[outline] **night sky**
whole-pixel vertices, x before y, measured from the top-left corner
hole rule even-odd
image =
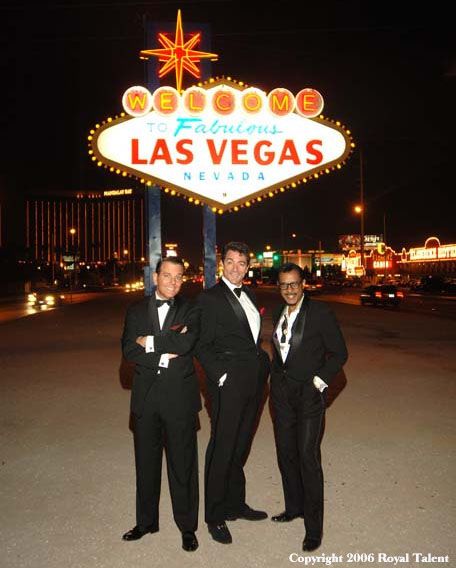
[[[382,233],[385,218],[388,243],[397,248],[422,245],[427,236],[437,235],[443,243],[456,242],[453,197],[456,64],[453,21],[443,3],[433,2],[420,11],[413,2],[275,2],[272,10],[263,2],[200,1],[196,2],[38,2],[28,5],[21,2],[1,2],[0,9],[2,52],[2,127],[3,149],[0,176],[2,202],[6,201],[11,212],[18,211],[20,199],[27,191],[68,190],[96,190],[139,185],[94,166],[87,155],[86,137],[93,124],[121,112],[121,96],[130,85],[145,84],[145,66],[138,56],[140,49],[160,47],[145,44],[143,18],[174,24],[180,7],[184,25],[196,22],[211,25],[211,50],[219,55],[219,61],[212,64],[212,75],[226,75],[268,91],[275,87],[286,87],[294,93],[308,86],[318,89],[325,99],[324,115],[342,122],[351,130],[357,149],[342,170],[238,213],[227,213],[217,219],[217,238],[219,245],[231,239],[247,241],[257,251],[269,243],[274,248],[287,247],[316,248],[320,240],[325,250],[336,250],[338,235],[359,232],[359,220],[351,208],[360,199],[359,148],[363,153],[366,213],[365,233]],[[182,243],[181,254],[197,261],[202,245],[202,209],[188,205],[183,199],[162,196],[163,240]],[[196,83],[191,76],[184,77],[184,88]],[[9,216],[9,240],[15,234]],[[173,74],[162,83],[174,85]]]

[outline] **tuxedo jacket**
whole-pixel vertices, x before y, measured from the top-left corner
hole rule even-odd
[[[244,381],[260,378],[266,380],[269,373],[269,358],[267,354],[261,347],[261,329],[257,340],[253,337],[247,317],[241,304],[234,294],[221,279],[216,285],[200,294],[198,301],[201,311],[201,323],[200,336],[196,349],[196,355],[204,369],[209,380],[217,384],[221,376],[227,373],[227,382],[235,376],[240,385]],[[256,307],[256,301],[251,289],[243,288],[251,301]]]
[[[286,304],[282,304],[273,314],[273,356],[271,377],[281,374],[294,380],[310,384],[312,383],[314,376],[318,376],[329,385],[335,376],[342,368],[348,357],[346,345],[338,323],[333,312],[326,303],[318,301],[312,301],[305,296],[300,311],[293,324],[289,350],[286,362],[282,361],[279,342],[279,333],[276,328]]]
[[[161,331],[160,328],[155,294],[129,306],[126,316],[121,343],[125,359],[135,364],[135,368],[131,400],[131,412],[140,418],[143,411],[145,400],[152,385],[158,380],[162,381],[160,404],[164,411],[177,417],[184,415],[188,412],[198,412],[201,408],[199,385],[193,362],[193,351],[199,332],[199,312],[195,304],[179,296],[175,297],[174,304],[169,309]],[[154,353],[146,353],[144,348],[136,343],[137,336],[154,335]],[[179,356],[169,360],[168,368],[159,367],[160,356],[166,353],[175,353]],[[184,324],[187,328],[186,333],[179,333]]]

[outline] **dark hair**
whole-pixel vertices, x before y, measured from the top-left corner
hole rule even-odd
[[[180,265],[183,269],[185,272],[185,267],[184,262],[181,257],[174,256],[170,256],[170,257],[161,258],[157,263],[155,270],[156,273],[159,274],[163,262],[169,262],[176,265]]]
[[[299,274],[299,277],[301,281],[304,279],[304,274],[302,268],[298,265],[294,263],[290,262],[282,264],[278,270],[277,276],[277,280],[279,280],[280,274],[295,271]]]
[[[250,260],[250,249],[248,245],[244,243],[240,242],[231,241],[224,245],[222,251],[222,260],[223,262],[229,250],[234,251],[246,256],[248,263]]]

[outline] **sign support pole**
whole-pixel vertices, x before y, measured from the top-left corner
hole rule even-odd
[[[155,288],[152,281],[152,274],[155,270],[157,263],[161,258],[162,254],[161,215],[161,191],[159,186],[146,187],[145,188],[146,216],[146,234],[148,254],[148,265],[144,265],[144,290],[145,296],[150,296]],[[157,62],[149,60],[145,65],[145,71],[147,87],[153,91],[158,88],[160,84],[157,78]],[[154,41],[160,29],[158,24],[149,20],[145,15],[143,21],[145,36],[145,45],[148,45]]]
[[[152,274],[155,270],[158,261],[160,260],[162,252],[161,233],[161,192],[159,187],[153,186],[145,190],[145,194],[147,206],[147,231],[148,253],[149,265],[144,267],[145,296],[151,296],[153,289],[152,278]]]
[[[154,186],[146,189],[147,211],[147,230],[149,261],[149,265],[144,267],[145,296],[151,296],[153,289],[151,276],[162,253],[161,222],[161,195],[159,186]],[[204,268],[204,279],[206,288],[213,286],[216,282],[216,214],[207,206],[203,206]],[[159,31],[170,31],[169,24],[151,22],[144,16],[145,44],[150,45],[157,36]],[[153,92],[159,85],[157,67],[157,63],[149,59],[146,65],[146,85]],[[204,32],[202,45],[205,49],[210,43],[210,27],[206,24],[192,24],[196,29]],[[210,75],[210,61],[202,61],[202,77]]]
[[[217,214],[213,212],[211,207],[204,205],[202,214],[203,218],[203,250],[204,288],[208,289],[216,284],[216,275],[217,271],[216,260],[216,218]],[[197,24],[196,29],[202,29],[202,35],[201,46],[204,51],[211,51],[211,28],[209,24]],[[211,76],[211,71],[212,65],[210,61],[206,59],[201,61],[201,74],[203,78],[207,78]]]
[[[204,288],[206,289],[211,287],[216,284],[216,213],[213,212],[211,208],[204,204],[203,209],[203,225],[204,269]]]

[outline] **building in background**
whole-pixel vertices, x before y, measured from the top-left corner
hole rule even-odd
[[[399,279],[403,281],[416,280],[428,276],[439,276],[443,278],[456,278],[456,244],[441,244],[437,237],[430,237],[425,242],[423,247],[412,247],[407,251],[404,247],[400,253],[380,242],[365,255],[366,274],[369,278],[377,280],[390,279]],[[362,276],[360,252],[354,249],[347,252],[342,265],[344,273],[348,277]]]
[[[144,261],[146,255],[144,193],[130,188],[123,189],[109,189],[101,192],[81,191],[76,193],[62,192],[28,194],[25,205],[25,242],[29,260],[41,263],[59,265],[65,261],[65,257],[77,254],[79,261],[88,264],[105,263],[114,259],[132,262]]]
[[[433,236],[427,239],[422,247],[410,248],[408,252],[402,248],[401,258],[399,262],[399,270],[411,278],[419,276],[439,275],[449,277],[456,277],[456,244],[450,244],[442,245],[438,237]]]
[[[23,263],[25,259],[46,274],[49,281],[53,281],[58,272],[78,271],[83,276],[81,267],[106,267],[104,281],[117,282],[122,271],[126,278],[139,276],[147,260],[146,217],[144,193],[143,189],[123,188],[100,191],[56,192],[29,193],[23,206],[25,257],[18,248],[11,256],[11,262],[2,269],[11,279],[23,279],[21,271],[16,274],[12,261]],[[371,280],[395,279],[415,280],[432,275],[456,279],[456,244],[442,244],[438,237],[429,237],[421,247],[414,247],[397,252],[382,241],[384,235],[364,235],[365,267],[361,267],[360,248],[360,235],[340,235],[339,240],[340,252],[329,252],[319,248],[315,250],[279,250],[268,244],[263,251],[251,255],[251,281],[275,282],[276,269],[284,262],[293,262],[299,265],[310,278],[332,279],[365,277]],[[7,202],[0,202],[0,249],[7,251],[6,227],[9,221],[9,229],[13,228]],[[166,243],[163,252],[165,256],[178,254],[183,244]],[[199,268],[191,267],[189,273],[200,274]],[[220,253],[217,252],[217,263],[220,267]],[[130,271],[124,270],[130,265]]]

